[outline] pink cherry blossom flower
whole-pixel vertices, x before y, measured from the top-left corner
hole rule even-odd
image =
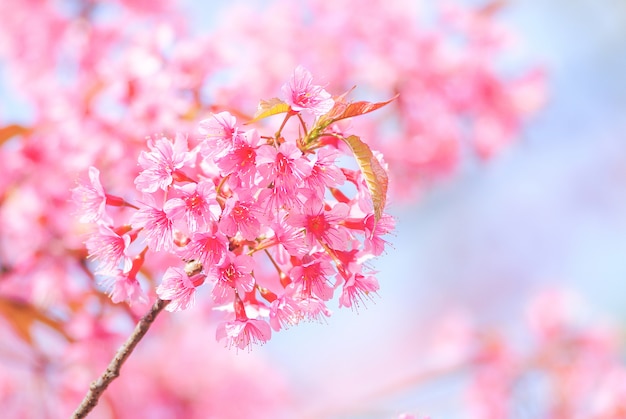
[[[236,320],[220,324],[217,328],[216,333],[216,338],[220,341],[226,338],[226,346],[231,347],[235,346],[239,349],[244,349],[248,347],[252,344],[262,344],[268,341],[271,337],[271,329],[266,321],[255,319],[247,319],[245,320]]]
[[[303,227],[305,232],[305,238],[308,245],[312,247],[319,241],[335,249],[344,250],[349,242],[349,235],[346,230],[338,225],[340,221],[344,220],[348,216],[349,208],[345,203],[338,203],[329,211],[325,210],[323,202],[317,199],[313,198],[307,201],[301,213],[291,213],[286,221],[293,226]]]
[[[204,282],[204,276],[200,274],[191,278],[186,273],[183,268],[173,267],[169,267],[164,273],[161,284],[157,287],[156,292],[159,298],[163,300],[170,300],[169,304],[166,306],[166,310],[171,312],[184,310],[191,307],[195,304],[195,295],[196,287],[200,285]]]
[[[110,217],[107,216],[105,206],[106,208],[107,197],[99,179],[100,173],[97,168],[90,166],[88,170],[89,182],[79,181],[78,185],[72,189],[72,201],[79,206],[79,211],[80,215],[79,222],[84,223],[93,223],[102,220],[108,224],[111,223]]]
[[[148,302],[148,298],[141,288],[140,284],[133,273],[123,271],[119,269],[115,269],[109,273],[110,277],[102,281],[102,283],[105,287],[110,288],[108,293],[111,299],[115,303],[120,303],[126,301],[131,305],[136,304],[144,304]]]
[[[269,322],[271,327],[276,331],[287,328],[290,326],[297,325],[302,318],[298,304],[286,293],[272,301],[270,305]]]
[[[301,287],[301,295],[308,297],[315,296],[325,301],[333,297],[333,288],[329,283],[328,278],[334,274],[335,272],[331,264],[327,259],[327,255],[322,254],[304,257],[306,262],[301,265],[295,266],[290,270],[290,276],[294,282],[294,285]]]
[[[179,187],[177,185],[174,190],[178,192],[179,196],[168,200],[164,205],[164,210],[168,218],[172,220],[176,225],[176,221],[183,221],[187,227],[189,234],[207,226],[211,222],[217,221],[221,213],[221,208],[216,200],[216,194],[214,185],[209,181],[202,181],[198,183],[189,183]]]
[[[283,219],[276,222],[272,223],[272,230],[274,231],[275,239],[279,246],[285,250],[290,255],[300,257],[304,256],[309,250],[309,248],[305,240],[305,233],[303,229],[289,224]]]
[[[227,259],[222,265],[217,268],[215,273],[210,275],[215,277],[216,282],[212,292],[212,296],[215,302],[219,304],[229,301],[235,291],[244,296],[246,292],[251,292],[254,288],[254,279],[251,274],[254,269],[255,263],[251,256],[245,255],[234,256],[229,252]]]
[[[321,86],[313,85],[313,81],[311,73],[299,65],[295,70],[292,79],[282,87],[282,91],[287,103],[290,105],[292,110],[298,112],[305,111],[313,114],[317,116],[323,115],[330,111],[334,105],[334,101],[329,93],[324,90]]]
[[[296,299],[294,298],[298,305],[301,314],[305,319],[319,323],[326,322],[326,318],[331,316],[332,312],[328,308],[324,302],[324,301],[316,297],[312,296],[313,297],[298,298]]]
[[[281,216],[282,210],[291,211],[302,207],[302,197],[299,190],[298,192],[289,191],[282,185],[279,184],[262,190],[259,195],[258,200],[266,212],[268,216],[272,215],[277,219]]]
[[[259,172],[267,184],[274,183],[274,187],[280,186],[283,187],[286,193],[291,193],[302,184],[302,180],[311,173],[311,167],[308,161],[302,158],[302,153],[294,143],[288,142],[284,142],[278,149],[270,145],[261,146],[257,151],[256,162]]]
[[[200,127],[199,131],[206,136],[207,140],[201,143],[201,154],[207,158],[214,158],[223,155],[233,145],[233,141],[237,135],[236,118],[228,112],[221,112],[217,114],[211,114],[209,118],[203,120],[199,122]]]
[[[226,201],[222,216],[219,225],[222,232],[228,236],[233,237],[239,232],[244,239],[249,240],[255,240],[259,235],[262,225],[261,221],[265,219],[263,211],[250,195],[244,200],[233,196]]]
[[[259,133],[255,130],[250,130],[236,137],[233,146],[229,152],[215,161],[223,176],[231,175],[236,177],[239,181],[245,185],[249,185],[253,183],[254,178],[257,174],[256,159],[256,154],[257,146],[260,140]]]
[[[93,233],[85,243],[89,253],[89,257],[95,259],[100,262],[97,272],[101,272],[112,271],[118,268],[121,261],[123,264],[122,272],[127,272],[131,269],[132,262],[127,252],[131,239],[128,234],[119,235],[108,226],[100,224],[97,232]]]
[[[184,258],[189,260],[194,259],[199,261],[207,269],[212,269],[212,267],[222,264],[225,260],[228,249],[228,240],[224,235],[217,231],[213,232],[195,232],[182,252]]]
[[[259,173],[267,186],[271,184],[271,188],[265,190],[259,200],[265,203],[267,210],[278,214],[280,207],[290,208],[301,205],[300,201],[296,193],[297,189],[304,186],[303,179],[310,173],[311,169],[310,163],[306,159],[302,158],[302,154],[295,144],[291,143],[284,143],[277,149],[271,145],[261,146],[257,152],[257,164],[259,169]]]
[[[174,248],[173,235],[173,224],[164,211],[157,207],[151,195],[145,195],[144,199],[149,203],[139,203],[140,209],[132,215],[130,221],[133,228],[141,229],[145,232],[148,245],[155,251],[160,251],[162,250],[169,251]]]
[[[193,154],[188,152],[187,141],[185,137],[181,135],[177,135],[174,144],[169,139],[164,137],[154,142],[150,141],[148,145],[150,152],[142,151],[139,157],[139,163],[143,169],[134,181],[138,189],[143,192],[154,192],[159,189],[166,190],[173,183],[175,174],[193,159]]]
[[[338,150],[333,149],[321,148],[316,155],[316,160],[312,168],[309,176],[304,180],[307,187],[316,191],[320,195],[322,195],[327,187],[336,187],[342,185],[346,180],[345,176],[335,162],[336,159],[340,154]]]
[[[236,293],[233,305],[236,320],[223,323],[219,325],[216,331],[216,338],[220,341],[226,338],[226,345],[229,347],[235,346],[239,349],[243,349],[250,346],[250,344],[261,344],[267,342],[271,336],[271,329],[268,323],[262,320],[248,318],[245,309],[244,303]]]
[[[356,273],[344,283],[342,293],[339,299],[339,307],[354,307],[358,308],[359,304],[364,302],[364,298],[372,299],[370,293],[375,293],[379,288],[378,282],[374,276],[365,276],[359,273]]]
[[[385,213],[377,222],[375,219],[374,215],[370,214],[365,219],[364,227],[367,233],[364,242],[364,252],[371,252],[373,256],[378,256],[382,254],[388,242],[380,237],[390,233],[394,230],[395,225],[395,221],[393,217]]]
[[[146,248],[143,252],[136,256],[132,261],[130,269],[123,271],[118,268],[115,268],[109,271],[102,271],[96,274],[105,274],[108,278],[101,282],[105,287],[109,289],[109,295],[114,303],[126,301],[131,305],[135,303],[146,303],[147,299],[137,279],[137,275],[145,262],[145,258]]]

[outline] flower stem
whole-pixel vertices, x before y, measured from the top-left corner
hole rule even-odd
[[[284,128],[287,122],[292,116],[297,114],[298,113],[292,110],[289,110],[286,115],[274,137],[275,145],[277,147],[279,146],[278,142],[282,133],[283,128]]]
[[[119,376],[121,368],[123,364],[133,351],[136,346],[146,333],[155,320],[158,314],[165,308],[169,301],[157,299],[151,308],[139,321],[134,330],[125,343],[121,346],[103,374],[96,380],[92,382],[84,399],[74,413],[71,419],[76,419],[85,418],[97,404],[101,396],[112,381]]]
[[[297,113],[297,116],[300,122],[304,132],[304,137],[306,137],[308,136],[308,132],[305,121],[303,119],[300,113]]]

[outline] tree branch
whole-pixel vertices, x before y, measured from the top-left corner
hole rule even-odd
[[[92,382],[84,399],[74,413],[71,419],[78,419],[85,418],[98,402],[100,397],[112,381],[119,376],[121,367],[139,342],[147,332],[159,313],[165,308],[169,301],[157,299],[149,311],[140,319],[133,332],[126,341],[120,348],[102,375],[96,380]]]

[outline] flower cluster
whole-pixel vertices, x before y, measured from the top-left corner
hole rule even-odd
[[[306,320],[319,320],[331,315],[327,303],[338,290],[339,306],[356,307],[378,290],[378,282],[366,262],[384,251],[386,241],[381,237],[393,230],[393,219],[383,212],[386,200],[387,178],[383,162],[360,138],[340,130],[336,123],[377,109],[388,103],[348,102],[344,95],[333,98],[322,86],[314,85],[310,72],[298,66],[289,82],[283,86],[284,101],[277,98],[261,102],[256,116],[250,123],[284,113],[284,119],[274,135],[264,135],[256,129],[242,126],[229,112],[212,114],[200,123],[201,138],[191,139],[179,134],[173,139],[165,137],[148,140],[149,151],[142,151],[138,160],[141,170],[133,183],[140,195],[135,204],[105,193],[96,168],[90,168],[89,181],[79,184],[73,191],[73,199],[81,208],[81,221],[98,223],[98,228],[86,242],[90,257],[99,263],[97,273],[110,279],[112,301],[138,302],[146,299],[138,278],[149,253],[168,253],[180,261],[178,266],[168,266],[156,291],[159,298],[169,301],[167,311],[185,310],[194,304],[197,288],[210,283],[212,302],[231,316],[217,328],[217,338],[239,348],[267,341],[271,333]],[[133,213],[120,225],[114,226],[106,205],[132,209]],[[337,166],[342,154],[354,155],[358,169]],[[143,241],[146,247],[135,246]]]

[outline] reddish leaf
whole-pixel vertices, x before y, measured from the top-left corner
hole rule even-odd
[[[290,106],[279,98],[274,98],[267,101],[263,100],[259,103],[258,109],[254,116],[252,120],[248,121],[247,124],[249,124],[270,116],[282,113],[286,113],[290,110]]]
[[[20,338],[32,345],[32,337],[31,328],[35,322],[42,323],[55,330],[67,339],[71,340],[64,330],[61,324],[57,321],[52,319],[32,305],[26,302],[4,297],[0,297],[0,313],[10,324],[14,329]]]
[[[372,112],[386,105],[396,99],[398,94],[389,100],[382,102],[371,102],[363,101],[348,103],[339,101],[335,102],[335,106],[333,108],[327,115],[328,118],[333,121],[331,123],[344,119],[361,115]]]
[[[386,204],[387,191],[388,187],[388,177],[386,172],[378,160],[373,154],[368,145],[361,141],[359,137],[353,135],[342,139],[349,145],[356,159],[362,173],[364,177],[373,202],[375,220],[378,221],[381,217]]]
[[[30,129],[20,125],[15,124],[11,124],[0,128],[0,145],[12,138],[12,137],[27,134],[30,130]]]
[[[348,94],[352,91],[352,89],[347,92],[339,96],[334,98],[335,103],[332,109],[326,114],[321,117],[308,135],[304,142],[305,144],[309,144],[312,140],[317,139],[325,130],[330,125],[340,120],[365,114],[376,110],[388,104],[397,98],[398,94],[389,100],[382,102],[368,102],[364,101],[354,102],[346,102],[345,99]]]

